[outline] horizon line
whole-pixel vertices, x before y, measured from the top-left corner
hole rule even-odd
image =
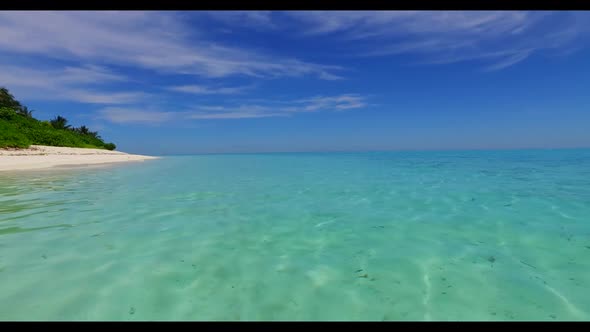
[[[580,147],[528,147],[506,148],[442,148],[438,149],[434,148],[414,149],[377,149],[355,150],[311,150],[289,151],[267,151],[235,152],[205,152],[183,153],[157,154],[151,154],[155,156],[180,156],[203,155],[230,155],[253,154],[300,154],[323,153],[360,153],[383,152],[450,152],[501,151],[543,150],[581,150],[590,149],[590,146],[584,146]]]

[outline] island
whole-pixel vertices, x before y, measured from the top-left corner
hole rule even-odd
[[[48,168],[58,166],[74,166],[148,160],[158,157],[129,154],[117,151],[115,143],[105,142],[96,131],[91,131],[87,126],[74,127],[70,126],[67,119],[59,115],[48,121],[42,121],[34,118],[32,110],[22,104],[4,87],[0,87],[0,171],[25,170]]]

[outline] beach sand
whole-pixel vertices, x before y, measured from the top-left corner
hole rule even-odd
[[[157,157],[129,154],[117,151],[113,151],[98,149],[76,148],[32,145],[27,149],[0,149],[0,171],[30,170],[33,169],[44,169],[59,166],[77,166],[102,164],[122,162],[141,161],[151,159],[157,159]]]

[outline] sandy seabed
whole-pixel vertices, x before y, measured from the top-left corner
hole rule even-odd
[[[30,170],[33,169],[44,169],[59,166],[75,166],[104,164],[121,162],[140,161],[152,159],[156,159],[157,157],[129,154],[122,152],[97,149],[61,147],[33,145],[26,149],[0,149],[0,171]]]

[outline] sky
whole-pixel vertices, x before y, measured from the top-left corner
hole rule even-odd
[[[115,142],[120,151],[157,155],[204,153],[324,151],[554,148],[590,147],[590,12],[509,11],[212,11],[36,12],[0,11],[0,86],[6,87],[42,121],[61,114],[74,126],[85,125],[99,132],[106,141]]]

